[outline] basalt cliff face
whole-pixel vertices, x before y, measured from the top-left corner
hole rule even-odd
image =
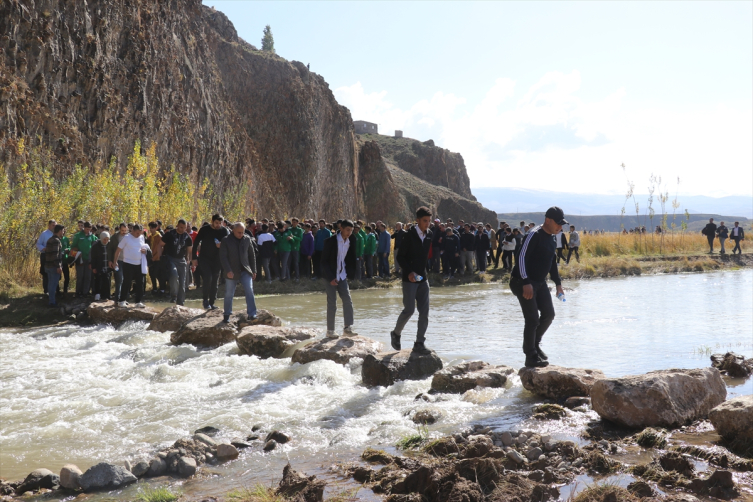
[[[338,104],[324,79],[301,64],[264,52],[241,40],[225,15],[194,0],[3,0],[0,4],[0,162],[10,167],[17,163],[15,143],[22,137],[52,149],[60,176],[75,165],[102,166],[114,158],[122,170],[137,138],[145,147],[154,142],[162,167],[173,165],[196,183],[208,178],[217,194],[244,187],[249,214],[293,215],[332,218],[356,216],[378,219],[385,213],[407,219],[420,201],[438,210],[446,205],[476,210],[461,156],[424,143],[412,149],[399,151],[380,165],[381,152],[368,149],[355,137],[350,110]],[[470,214],[452,212],[446,216],[470,219]],[[366,161],[366,171],[362,172],[360,159]],[[412,192],[427,189],[435,195]]]

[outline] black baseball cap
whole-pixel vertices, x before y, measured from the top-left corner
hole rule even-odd
[[[551,219],[559,225],[566,225],[570,223],[564,218],[564,213],[562,209],[556,206],[554,206],[549,208],[546,212],[545,217]]]

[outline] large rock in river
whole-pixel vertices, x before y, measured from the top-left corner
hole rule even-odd
[[[506,366],[494,366],[482,361],[468,361],[442,370],[434,374],[431,386],[431,392],[462,393],[477,387],[488,387],[497,388],[504,387],[508,380],[508,376],[516,372],[513,368]]]
[[[386,352],[366,356],[362,368],[362,382],[368,386],[389,386],[400,380],[419,380],[429,377],[444,367],[438,355],[432,349],[428,355],[413,353],[409,348],[398,352]]]
[[[175,305],[165,309],[153,319],[148,328],[149,330],[163,332],[172,331],[176,331],[192,319],[204,314],[204,310],[188,308],[180,305]]]
[[[734,378],[745,378],[750,376],[753,371],[753,359],[745,359],[744,356],[731,352],[723,354],[713,354],[711,357],[712,367],[716,368],[722,373]]]
[[[115,301],[99,302],[91,303],[87,309],[87,313],[90,319],[96,323],[119,324],[128,321],[134,320],[141,321],[151,321],[160,313],[156,310],[149,307],[140,308],[132,307],[117,307]]]
[[[709,412],[709,419],[718,433],[726,439],[731,441],[737,439],[753,440],[753,395],[746,395],[733,398],[717,406]]]
[[[263,359],[274,357],[283,357],[285,351],[298,344],[314,338],[320,334],[319,330],[311,328],[299,327],[276,327],[259,325],[261,326],[247,326],[239,332],[236,340],[238,347],[243,354],[255,355]]]
[[[57,487],[60,481],[59,477],[47,469],[42,468],[32,471],[16,489],[16,494],[20,495],[28,491],[33,491],[38,490],[41,488],[52,489]]]
[[[233,322],[223,323],[223,314],[221,309],[206,311],[201,315],[192,319],[177,330],[172,333],[170,339],[174,345],[187,344],[215,347],[235,341],[237,332],[237,325]]]
[[[556,400],[563,400],[573,396],[588,396],[592,387],[597,380],[605,378],[604,373],[598,370],[569,368],[551,365],[543,368],[531,368],[525,367],[519,370],[519,375],[524,388],[537,395]]]
[[[84,491],[107,490],[112,490],[137,481],[136,477],[124,467],[106,463],[99,463],[86,471],[80,478],[79,482]]]
[[[382,344],[374,340],[360,336],[351,336],[349,337],[342,337],[334,339],[330,338],[324,338],[316,342],[296,350],[292,357],[292,362],[304,364],[323,359],[331,360],[339,364],[346,364],[353,358],[359,358],[364,359],[366,356],[378,354],[382,348]]]
[[[597,381],[591,389],[592,408],[603,418],[617,424],[632,428],[657,427],[675,427],[706,416],[716,406],[726,399],[726,388],[718,370],[711,368],[702,369],[676,369],[653,371],[646,374]]]
[[[253,320],[249,319],[245,312],[231,316],[230,321],[235,323],[238,327],[240,329],[247,326],[260,325],[274,326],[277,327],[282,326],[282,319],[267,310],[261,309],[257,311],[257,317]]]

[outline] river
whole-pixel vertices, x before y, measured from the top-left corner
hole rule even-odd
[[[509,389],[472,391],[462,396],[443,396],[432,404],[414,400],[415,396],[429,389],[430,380],[399,383],[390,388],[368,389],[360,385],[360,367],[356,364],[346,367],[327,361],[292,366],[289,359],[264,360],[239,354],[233,343],[211,350],[169,345],[169,334],[146,331],[144,323],[131,323],[116,329],[106,326],[72,326],[0,331],[0,477],[18,480],[38,466],[57,472],[65,463],[74,463],[84,470],[97,462],[147,459],[159,449],[207,424],[221,429],[220,438],[244,438],[255,424],[288,432],[294,441],[269,454],[245,450],[238,460],[203,470],[210,475],[178,484],[190,498],[227,492],[234,488],[276,481],[288,459],[300,471],[327,477],[328,467],[336,462],[355,460],[366,446],[389,448],[400,438],[417,430],[407,415],[413,410],[427,408],[442,412],[441,420],[429,428],[433,435],[457,431],[478,422],[504,431],[529,426],[530,407],[539,401],[523,390],[517,377]],[[731,350],[753,357],[753,269],[712,273],[647,276],[566,282],[566,303],[555,302],[557,315],[542,344],[554,365],[601,369],[608,376],[635,374],[657,369],[706,367],[711,353]],[[497,284],[433,288],[427,345],[437,351],[447,364],[473,359],[521,367],[522,319],[516,300],[506,285]],[[399,288],[353,291],[357,333],[389,344],[389,333],[402,306]],[[269,309],[289,323],[325,329],[325,296],[321,294],[258,297],[258,307]],[[589,416],[555,426],[554,436],[575,438]],[[729,381],[728,395],[753,394],[753,381]],[[402,343],[409,344],[416,326],[415,318],[406,327]],[[133,500],[134,487],[114,496],[119,500]],[[362,490],[358,496],[367,498],[372,493]]]

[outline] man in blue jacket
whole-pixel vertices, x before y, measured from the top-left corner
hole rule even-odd
[[[378,273],[381,278],[389,278],[390,274],[389,259],[391,244],[391,235],[386,230],[386,225],[382,222],[379,226],[381,232],[379,232],[377,253],[378,257]]]
[[[548,274],[555,283],[557,294],[563,293],[556,261],[556,245],[554,237],[567,224],[562,209],[555,206],[548,209],[545,215],[545,222],[530,229],[524,240],[516,263],[511,274],[510,287],[511,291],[518,298],[525,320],[523,350],[526,356],[525,367],[544,367],[548,365],[548,357],[541,349],[540,344],[543,336],[554,319],[555,314],[551,295],[546,280]]]

